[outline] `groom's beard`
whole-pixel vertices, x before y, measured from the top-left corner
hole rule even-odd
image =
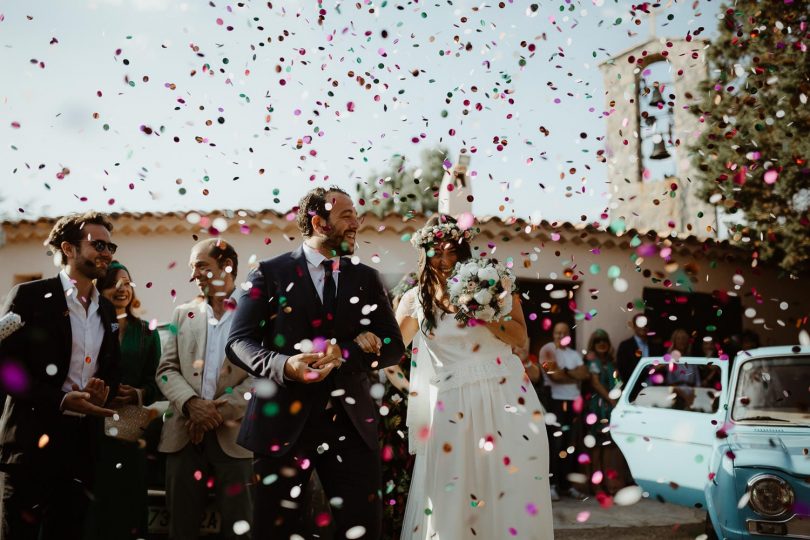
[[[325,240],[324,245],[330,250],[339,255],[352,255],[355,250],[355,237],[347,237],[344,235],[330,234]]]

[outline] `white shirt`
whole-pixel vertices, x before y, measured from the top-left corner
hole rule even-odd
[[[68,275],[63,269],[59,274],[68,307],[72,339],[70,363],[67,377],[62,386],[63,391],[68,392],[73,390],[72,385],[77,385],[81,390],[86,386],[90,378],[94,376],[97,370],[98,358],[104,336],[104,330],[99,309],[99,293],[94,286],[91,290],[89,308],[86,310],[77,296],[77,289]]]
[[[326,274],[325,269],[320,265],[328,258],[305,243],[303,243],[303,250],[307,263],[308,270],[312,281],[316,289],[318,295],[323,303],[323,294]],[[339,265],[337,269],[333,269],[332,275],[335,285],[335,291],[337,294],[339,279]],[[327,401],[326,409],[331,409],[333,406],[331,398]]]
[[[215,318],[213,310],[210,304],[206,303],[207,323],[207,334],[201,390],[201,399],[211,400],[215,398],[219,374],[226,356],[225,349],[233,317],[231,311],[226,309],[219,321]]]
[[[321,264],[328,258],[306,244],[303,244],[303,249],[310,275],[319,297],[323,302],[323,294],[325,279],[325,271]],[[339,266],[338,269],[333,271],[332,275],[335,285],[335,291],[337,291],[339,280]]]
[[[539,357],[542,361],[546,352],[550,350],[560,370],[566,368],[570,370],[574,369],[584,364],[582,358],[578,352],[568,347],[560,349],[555,346],[554,342],[550,342],[543,346],[539,353]],[[580,391],[577,383],[557,383],[551,380],[544,372],[544,378],[547,384],[551,389],[551,398],[557,400],[574,400],[580,397]]]

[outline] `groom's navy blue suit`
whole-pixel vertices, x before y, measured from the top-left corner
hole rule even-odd
[[[360,524],[367,530],[366,539],[379,537],[381,506],[379,498],[380,476],[377,406],[370,395],[371,382],[369,377],[371,370],[396,365],[404,354],[404,345],[385,290],[376,271],[363,264],[354,265],[346,257],[340,260],[335,312],[333,318],[327,315],[311,277],[303,249],[299,249],[262,262],[245,278],[252,286],[239,297],[226,351],[230,360],[255,376],[276,382],[270,395],[256,395],[250,400],[238,440],[239,444],[253,451],[256,457],[255,468],[260,477],[252,532],[254,538],[289,538],[290,534],[303,534],[302,497],[292,498],[291,491],[297,484],[304,486],[315,467],[328,496],[339,503],[332,508],[340,532]],[[286,379],[283,372],[286,358],[303,352],[296,346],[319,337],[335,340],[343,352],[343,364],[320,382],[306,384]],[[353,342],[356,337],[368,330],[383,340],[381,355],[365,353]]]

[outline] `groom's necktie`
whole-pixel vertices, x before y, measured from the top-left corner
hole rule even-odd
[[[327,259],[321,264],[325,271],[322,303],[325,311],[327,314],[327,325],[331,326],[334,320],[336,309],[336,287],[333,275],[333,263],[339,264],[339,258],[335,259],[336,260]]]

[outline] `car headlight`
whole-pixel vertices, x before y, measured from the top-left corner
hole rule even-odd
[[[794,492],[789,483],[777,476],[771,475],[758,475],[750,480],[748,483],[749,492],[750,496],[749,503],[754,511],[764,516],[772,517],[781,515],[791,508],[794,502]]]

